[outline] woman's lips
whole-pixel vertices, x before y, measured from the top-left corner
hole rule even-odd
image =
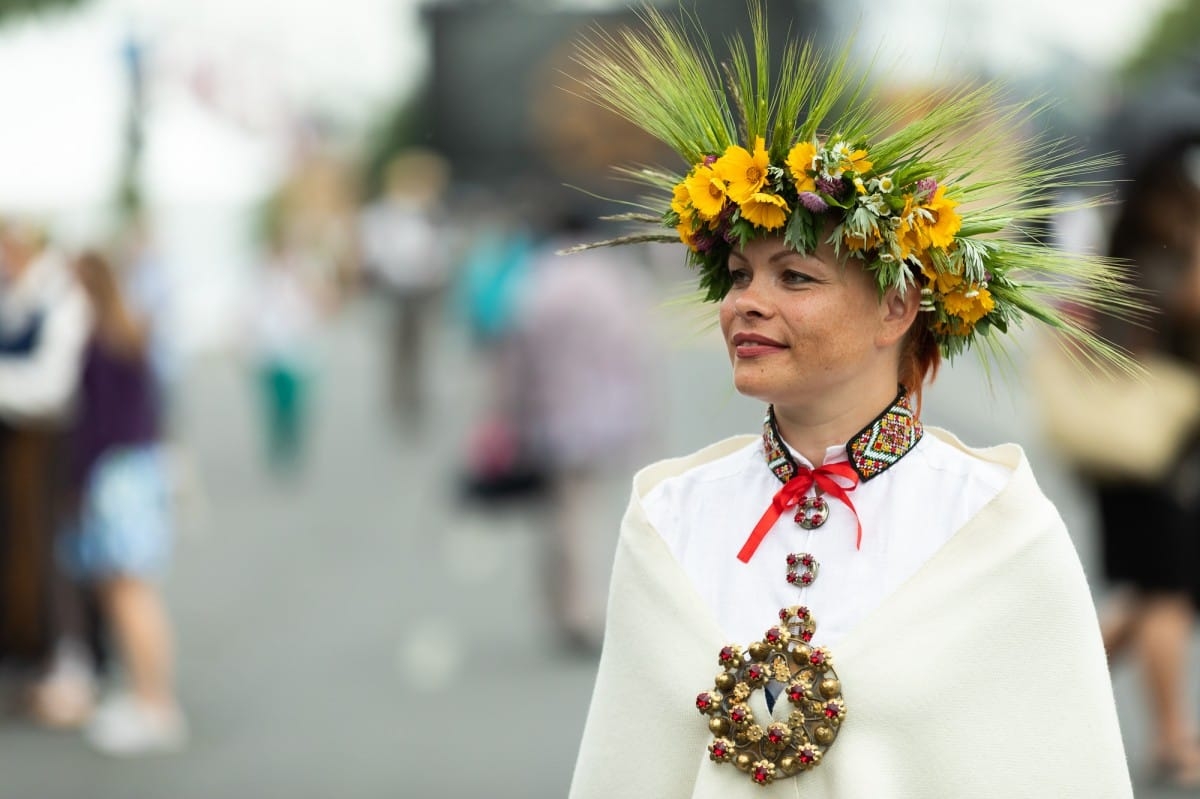
[[[768,337],[751,333],[738,333],[731,338],[738,358],[751,358],[778,352],[786,349],[786,345]]]

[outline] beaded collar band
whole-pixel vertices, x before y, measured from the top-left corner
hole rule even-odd
[[[895,464],[917,444],[923,435],[923,427],[913,412],[909,395],[902,387],[893,404],[849,440],[846,447],[849,462],[861,481],[867,481],[877,476]],[[786,485],[798,472],[798,466],[781,438],[772,405],[768,410],[763,426],[763,444],[768,466],[780,481]]]

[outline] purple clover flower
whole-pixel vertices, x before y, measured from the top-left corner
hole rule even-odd
[[[938,183],[936,179],[931,177],[929,177],[918,180],[916,185],[919,192],[923,193],[927,198],[933,196],[936,192],[938,188]]]
[[[694,235],[692,241],[693,244],[699,252],[708,253],[717,246],[719,240],[717,236],[710,232],[705,231]]]
[[[818,189],[825,194],[836,199],[841,199],[845,192],[846,188],[846,182],[841,178],[834,178],[818,177],[815,182]]]
[[[718,160],[718,156],[714,155],[707,155],[704,157],[703,164],[706,166],[710,166]]]
[[[817,193],[804,191],[798,194],[798,198],[801,204],[809,211],[813,213],[823,213],[828,210],[829,206]]]

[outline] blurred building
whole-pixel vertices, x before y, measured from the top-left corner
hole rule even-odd
[[[573,61],[574,43],[582,36],[640,24],[636,14],[621,3],[612,12],[591,7],[571,11],[562,4],[522,2],[518,0],[469,0],[426,7],[425,16],[431,39],[431,61],[427,124],[421,132],[422,140],[451,160],[456,181],[489,187],[536,186],[539,193],[583,209],[602,210],[604,203],[588,196],[587,192],[616,199],[630,199],[636,188],[613,178],[612,165],[675,164],[670,151],[630,124],[581,96],[574,78],[581,72]],[[822,28],[824,17],[820,0],[788,0],[766,3],[773,58],[781,57],[787,37],[802,38]],[[745,5],[724,0],[697,0],[689,5],[708,31],[742,31],[748,27]],[[724,37],[712,37],[718,55],[724,58]],[[656,2],[669,12],[675,4]]]

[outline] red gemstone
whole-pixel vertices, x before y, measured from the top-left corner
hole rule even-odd
[[[789,572],[787,575],[787,580],[790,584],[794,584],[800,579],[798,575],[794,572]]]
[[[728,751],[724,745],[720,743],[714,743],[711,750],[713,755],[718,758],[724,758],[728,753]]]
[[[839,714],[839,708],[834,704],[830,703],[825,706],[824,712],[827,718],[831,719],[836,718]]]
[[[719,653],[719,660],[723,663],[732,662],[735,658],[735,654],[733,648],[729,646],[726,646],[721,649]]]
[[[779,618],[783,621],[787,621],[792,614],[789,608],[782,608],[779,612]]]
[[[804,606],[800,606],[796,611],[795,615],[801,619],[806,620],[810,617],[810,612],[808,608]]]
[[[787,557],[787,566],[795,566],[798,561],[798,556],[795,554],[789,554]]]
[[[809,630],[805,630],[801,633],[801,637],[804,642],[811,642],[813,636],[813,632]]]
[[[813,580],[813,574],[805,572],[801,577],[801,582],[807,585],[811,584]]]
[[[730,713],[731,720],[739,723],[745,720],[747,714],[745,710],[740,708],[735,708]]]
[[[803,749],[798,752],[799,760],[806,765],[812,763],[815,758],[814,752],[809,749]]]
[[[766,633],[765,637],[768,642],[773,643],[778,643],[782,636],[781,632],[778,627],[771,627]]]
[[[809,554],[805,554],[801,561],[803,565],[807,567],[811,567],[815,563],[815,559]]]
[[[747,672],[748,678],[751,680],[758,680],[763,678],[764,672],[760,666],[755,665],[750,667]]]
[[[782,731],[775,728],[771,728],[768,733],[768,739],[773,743],[778,743],[782,741],[784,737]]]
[[[754,780],[759,783],[764,783],[768,780],[769,774],[768,770],[764,767],[757,767],[754,772],[753,777]]]
[[[793,702],[798,702],[802,700],[805,694],[803,686],[798,683],[796,683],[789,686],[788,693],[789,699]]]
[[[822,665],[825,661],[825,654],[820,650],[814,650],[809,659],[811,664],[816,665]]]
[[[710,693],[706,692],[701,692],[696,699],[696,705],[699,710],[703,712],[711,708],[713,704],[713,699]]]

